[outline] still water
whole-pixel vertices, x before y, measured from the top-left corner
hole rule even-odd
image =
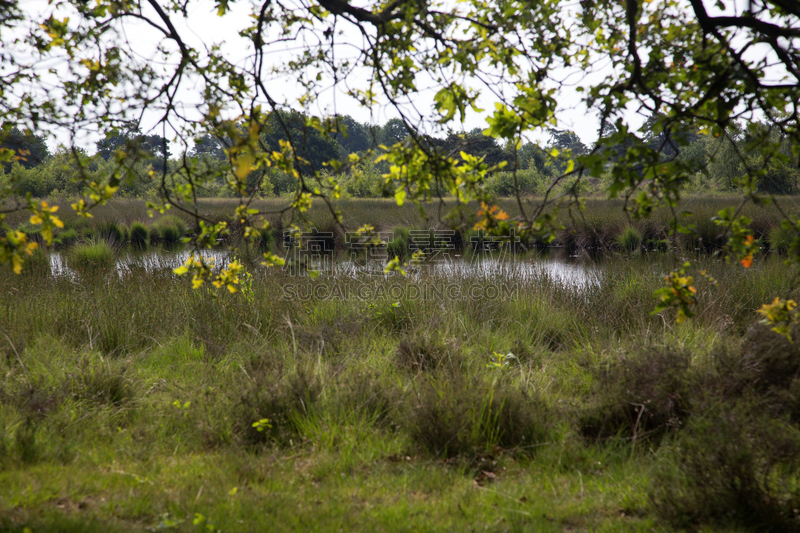
[[[579,289],[600,285],[603,278],[602,270],[596,264],[563,258],[546,257],[518,259],[510,255],[504,259],[483,258],[479,260],[451,259],[415,266],[403,267],[409,277],[431,276],[439,278],[534,281],[544,276],[562,285]],[[135,270],[153,271],[177,268],[183,264],[191,254],[190,250],[169,251],[159,250],[139,253],[124,253],[118,256],[115,262],[116,273],[122,278]],[[316,266],[322,276],[333,276],[360,277],[381,274],[382,264],[369,267],[350,260],[343,260],[335,263]],[[53,275],[75,277],[76,273],[61,253],[50,253],[50,268]],[[216,267],[224,266],[230,261],[229,252],[222,250],[208,250],[203,252],[204,257],[213,260]],[[288,267],[276,267],[267,271],[291,273]]]

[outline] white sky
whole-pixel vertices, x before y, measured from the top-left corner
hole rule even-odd
[[[217,16],[214,0],[197,0],[189,5],[187,19],[174,18],[177,30],[188,44],[196,49],[220,45],[227,59],[244,66],[249,59],[248,41],[238,36],[238,31],[249,25],[252,0],[240,0],[231,4],[232,12],[221,18]],[[349,115],[361,122],[383,123],[398,114],[391,106],[380,106],[371,113],[346,94],[344,84],[323,91],[319,100],[308,111],[322,115],[336,112]],[[587,145],[596,139],[598,122],[596,114],[582,106],[580,94],[566,85],[557,96],[559,107],[557,113],[560,128],[574,130]],[[143,23],[131,22],[125,25],[125,34],[131,46],[142,58],[157,61],[156,47],[161,38],[160,34]],[[283,78],[270,80],[268,85],[272,95],[276,100],[292,104],[300,92],[294,80]],[[484,113],[469,111],[464,126],[465,130],[486,127],[485,119],[494,109],[494,98],[485,90],[478,102]],[[417,86],[422,89],[413,103],[422,112],[434,117],[433,98],[434,91],[426,88],[424,79],[420,78]],[[49,13],[53,8],[47,0],[23,0],[26,12],[33,14]],[[192,108],[203,104],[200,95],[187,89],[181,93],[181,99],[188,115],[192,116]],[[365,87],[371,75],[369,70],[363,68],[352,73],[346,80],[347,85]],[[144,113],[142,131],[148,131],[158,120],[157,113]],[[78,142],[92,152],[97,138],[97,133],[89,133]],[[266,57],[275,57],[277,61],[284,61],[291,51],[274,46],[274,54]],[[730,11],[741,11],[747,0],[727,1]],[[338,39],[360,44],[360,37],[351,31]],[[632,125],[641,124],[642,120],[631,111],[627,117]],[[595,76],[604,75],[609,71],[599,63]],[[346,45],[336,49],[339,55],[351,53]],[[183,148],[173,142],[172,154],[180,153]],[[61,134],[50,145],[64,141]],[[713,2],[706,0],[707,7],[711,10]],[[545,137],[532,140],[547,141]],[[297,42],[286,46],[297,46]],[[339,28],[347,24],[340,23]],[[162,133],[156,129],[153,133]]]

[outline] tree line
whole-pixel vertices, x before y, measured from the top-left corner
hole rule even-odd
[[[230,196],[231,192],[225,188],[226,175],[231,172],[228,150],[234,145],[234,139],[204,133],[197,137],[191,150],[177,156],[172,154],[168,140],[159,134],[144,134],[138,126],[111,131],[97,143],[93,156],[81,149],[60,147],[51,153],[43,136],[14,127],[0,131],[0,148],[14,149],[17,159],[0,165],[2,185],[18,194],[36,197],[80,195],[87,178],[101,181],[115,172],[118,164],[126,164],[130,175],[121,185],[119,194],[128,197],[156,196],[158,183],[148,175],[174,172],[183,157],[193,158],[207,171],[216,173],[218,177],[206,187],[205,196]],[[408,141],[411,132],[402,120],[394,118],[381,125],[362,123],[347,115],[337,116],[330,133],[307,127],[309,116],[298,112],[282,112],[280,125],[273,114],[268,117],[259,137],[262,150],[279,150],[281,141],[290,141],[309,172],[329,172],[343,186],[345,196],[360,197],[392,196],[395,185],[384,178],[390,168],[388,162],[379,159],[385,148]],[[548,142],[543,145],[527,142],[518,147],[503,145],[476,128],[466,132],[449,131],[443,136],[419,136],[427,148],[447,157],[459,158],[462,152],[483,160],[493,170],[486,179],[485,187],[497,197],[546,194],[555,184],[559,194],[576,187],[579,193],[601,192],[607,188],[609,177],[603,173],[580,181],[559,181],[572,159],[590,151],[577,134],[571,130],[550,128]],[[763,164],[764,153],[751,150],[744,163],[739,156],[756,136],[763,135],[768,126],[760,122],[736,125],[731,135],[719,136],[707,135],[695,130],[666,133],[655,131],[656,120],[651,118],[640,130],[641,139],[665,159],[680,159],[697,170],[686,185],[689,192],[700,193],[736,191],[747,174],[747,158],[756,166]],[[299,184],[295,177],[281,170],[261,168],[249,173],[244,193],[268,197],[295,194]],[[775,194],[794,194],[798,192],[799,170],[777,158],[755,186],[758,191]],[[346,159],[351,153],[361,156],[358,164],[344,172],[337,173],[326,165],[331,160]],[[624,144],[605,148],[609,161],[617,160],[630,148]],[[779,140],[780,150],[789,155],[793,145],[786,139]],[[618,132],[609,124],[600,135],[610,138]]]

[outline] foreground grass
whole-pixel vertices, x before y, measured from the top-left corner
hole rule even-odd
[[[652,292],[677,258],[639,255],[607,259],[600,284],[581,289],[564,285],[544,273],[521,280],[505,279],[517,288],[513,298],[472,300],[377,297],[371,300],[282,299],[287,284],[329,283],[409,286],[448,282],[435,278],[312,281],[254,270],[254,283],[236,294],[203,289],[195,291],[169,271],[134,270],[124,275],[95,269],[78,271],[75,278],[49,276],[46,268],[0,279],[0,529],[15,531],[100,531],[170,529],[185,531],[319,530],[664,531],[701,528],[705,531],[796,530],[799,474],[794,462],[797,439],[800,353],[771,332],[753,329],[756,307],[790,291],[791,274],[777,257],[760,260],[748,271],[705,258],[698,261],[719,284],[698,284],[697,319],[677,326],[672,315],[651,316]],[[449,281],[462,287],[487,280],[461,278]]]
[[[228,531],[261,530],[303,530],[361,529],[391,531],[498,529],[541,531],[561,531],[565,528],[648,531],[654,522],[642,516],[644,502],[640,496],[645,480],[636,464],[587,465],[583,470],[562,471],[549,465],[521,464],[505,461],[492,484],[476,483],[473,472],[418,458],[360,457],[357,467],[342,468],[342,452],[308,450],[261,456],[230,453],[212,453],[157,456],[146,462],[122,461],[99,465],[84,461],[64,467],[40,466],[4,473],[2,479],[8,491],[3,525],[11,530],[25,526],[49,531],[77,529],[115,530],[173,526],[182,530],[207,529]]]

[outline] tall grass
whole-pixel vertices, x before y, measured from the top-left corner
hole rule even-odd
[[[145,250],[148,245],[150,237],[150,233],[146,226],[139,222],[133,222],[130,227],[130,243],[133,248],[139,250]]]
[[[0,502],[0,527],[51,530],[68,516],[100,521],[99,529],[206,525],[225,530],[306,528],[397,529],[398,519],[418,528],[455,529],[502,522],[519,529],[646,530],[656,523],[675,528],[773,527],[776,531],[794,527],[795,447],[800,351],[766,328],[756,328],[756,308],[778,295],[793,295],[791,273],[777,256],[758,257],[750,270],[702,256],[695,265],[717,280],[716,286],[697,276],[696,318],[676,325],[674,311],[653,316],[654,292],[676,260],[668,254],[613,255],[587,267],[599,270],[597,284],[571,285],[540,269],[523,278],[499,271],[494,278],[468,274],[451,279],[423,272],[403,277],[296,277],[275,269],[251,268],[252,282],[235,294],[205,286],[198,290],[168,269],[133,269],[112,276],[113,266],[80,270],[80,276],[0,275],[0,483],[9,495]],[[492,283],[512,284],[514,292],[501,297],[485,296]],[[296,508],[314,510],[299,520]],[[729,477],[749,485],[725,484]],[[469,297],[476,286],[484,297]],[[417,297],[428,287],[432,297]]]
[[[159,218],[153,225],[154,230],[151,234],[151,240],[156,234],[159,242],[167,246],[174,246],[181,242],[186,233],[186,224],[180,217],[173,215],[166,215]]]
[[[730,205],[731,199],[724,197],[700,197],[683,199],[678,208],[682,222],[694,226],[694,233],[670,236],[672,211],[657,208],[647,220],[631,223],[621,200],[587,199],[584,211],[560,211],[555,220],[563,226],[550,246],[563,247],[571,253],[619,250],[625,250],[637,240],[621,242],[620,238],[633,236],[630,232],[640,232],[643,247],[649,250],[676,248],[680,250],[713,252],[724,246],[727,240],[725,229],[712,222],[718,211]],[[434,229],[444,227],[440,215],[456,205],[452,199],[445,200],[443,212],[436,206],[425,206],[422,210],[410,204],[399,206],[391,199],[344,199],[333,206],[342,212],[345,231],[351,231],[365,224],[373,225],[378,231],[394,232],[403,242],[393,244],[395,255],[407,254],[408,250],[402,235],[412,229]],[[105,206],[98,206],[92,213],[96,216],[90,224],[66,211],[63,217],[67,227],[89,237],[110,239],[111,243],[124,243],[129,237],[123,229],[133,223],[151,224],[144,201],[130,200],[116,200]],[[779,231],[781,216],[774,206],[761,207],[746,203],[740,213],[753,219],[751,230],[756,238],[780,238],[781,244],[792,238],[787,230]],[[187,235],[187,223],[182,216],[170,214],[159,217],[150,228],[150,243],[173,246]],[[344,236],[325,205],[313,206],[299,223],[304,227],[314,227],[321,231],[335,233],[331,244],[338,249],[344,248]],[[200,199],[198,207],[202,215],[214,220],[227,220],[236,235],[236,224],[229,219],[237,201],[230,199]],[[252,207],[269,211],[280,211],[282,199],[257,200]],[[272,237],[279,241],[282,228],[289,222],[271,214],[268,218],[273,228]],[[518,215],[518,206],[514,200],[500,199],[497,204],[512,216]],[[468,243],[470,238],[470,224],[463,225],[456,234],[458,244]],[[780,199],[782,209],[792,211],[799,200],[793,196]],[[12,213],[6,219],[13,224],[23,225],[27,220],[21,215]],[[543,243],[533,241],[524,243],[527,247],[542,247]],[[468,212],[477,212],[479,205],[466,207]],[[258,246],[268,242],[261,239]],[[72,241],[66,238],[62,244]]]
[[[624,250],[628,252],[635,252],[641,249],[643,242],[642,234],[633,226],[627,226],[615,239],[616,243]]]
[[[98,239],[85,244],[78,245],[71,248],[67,255],[68,262],[70,267],[82,272],[93,272],[102,271],[112,266],[114,261],[114,249],[104,240]]]

